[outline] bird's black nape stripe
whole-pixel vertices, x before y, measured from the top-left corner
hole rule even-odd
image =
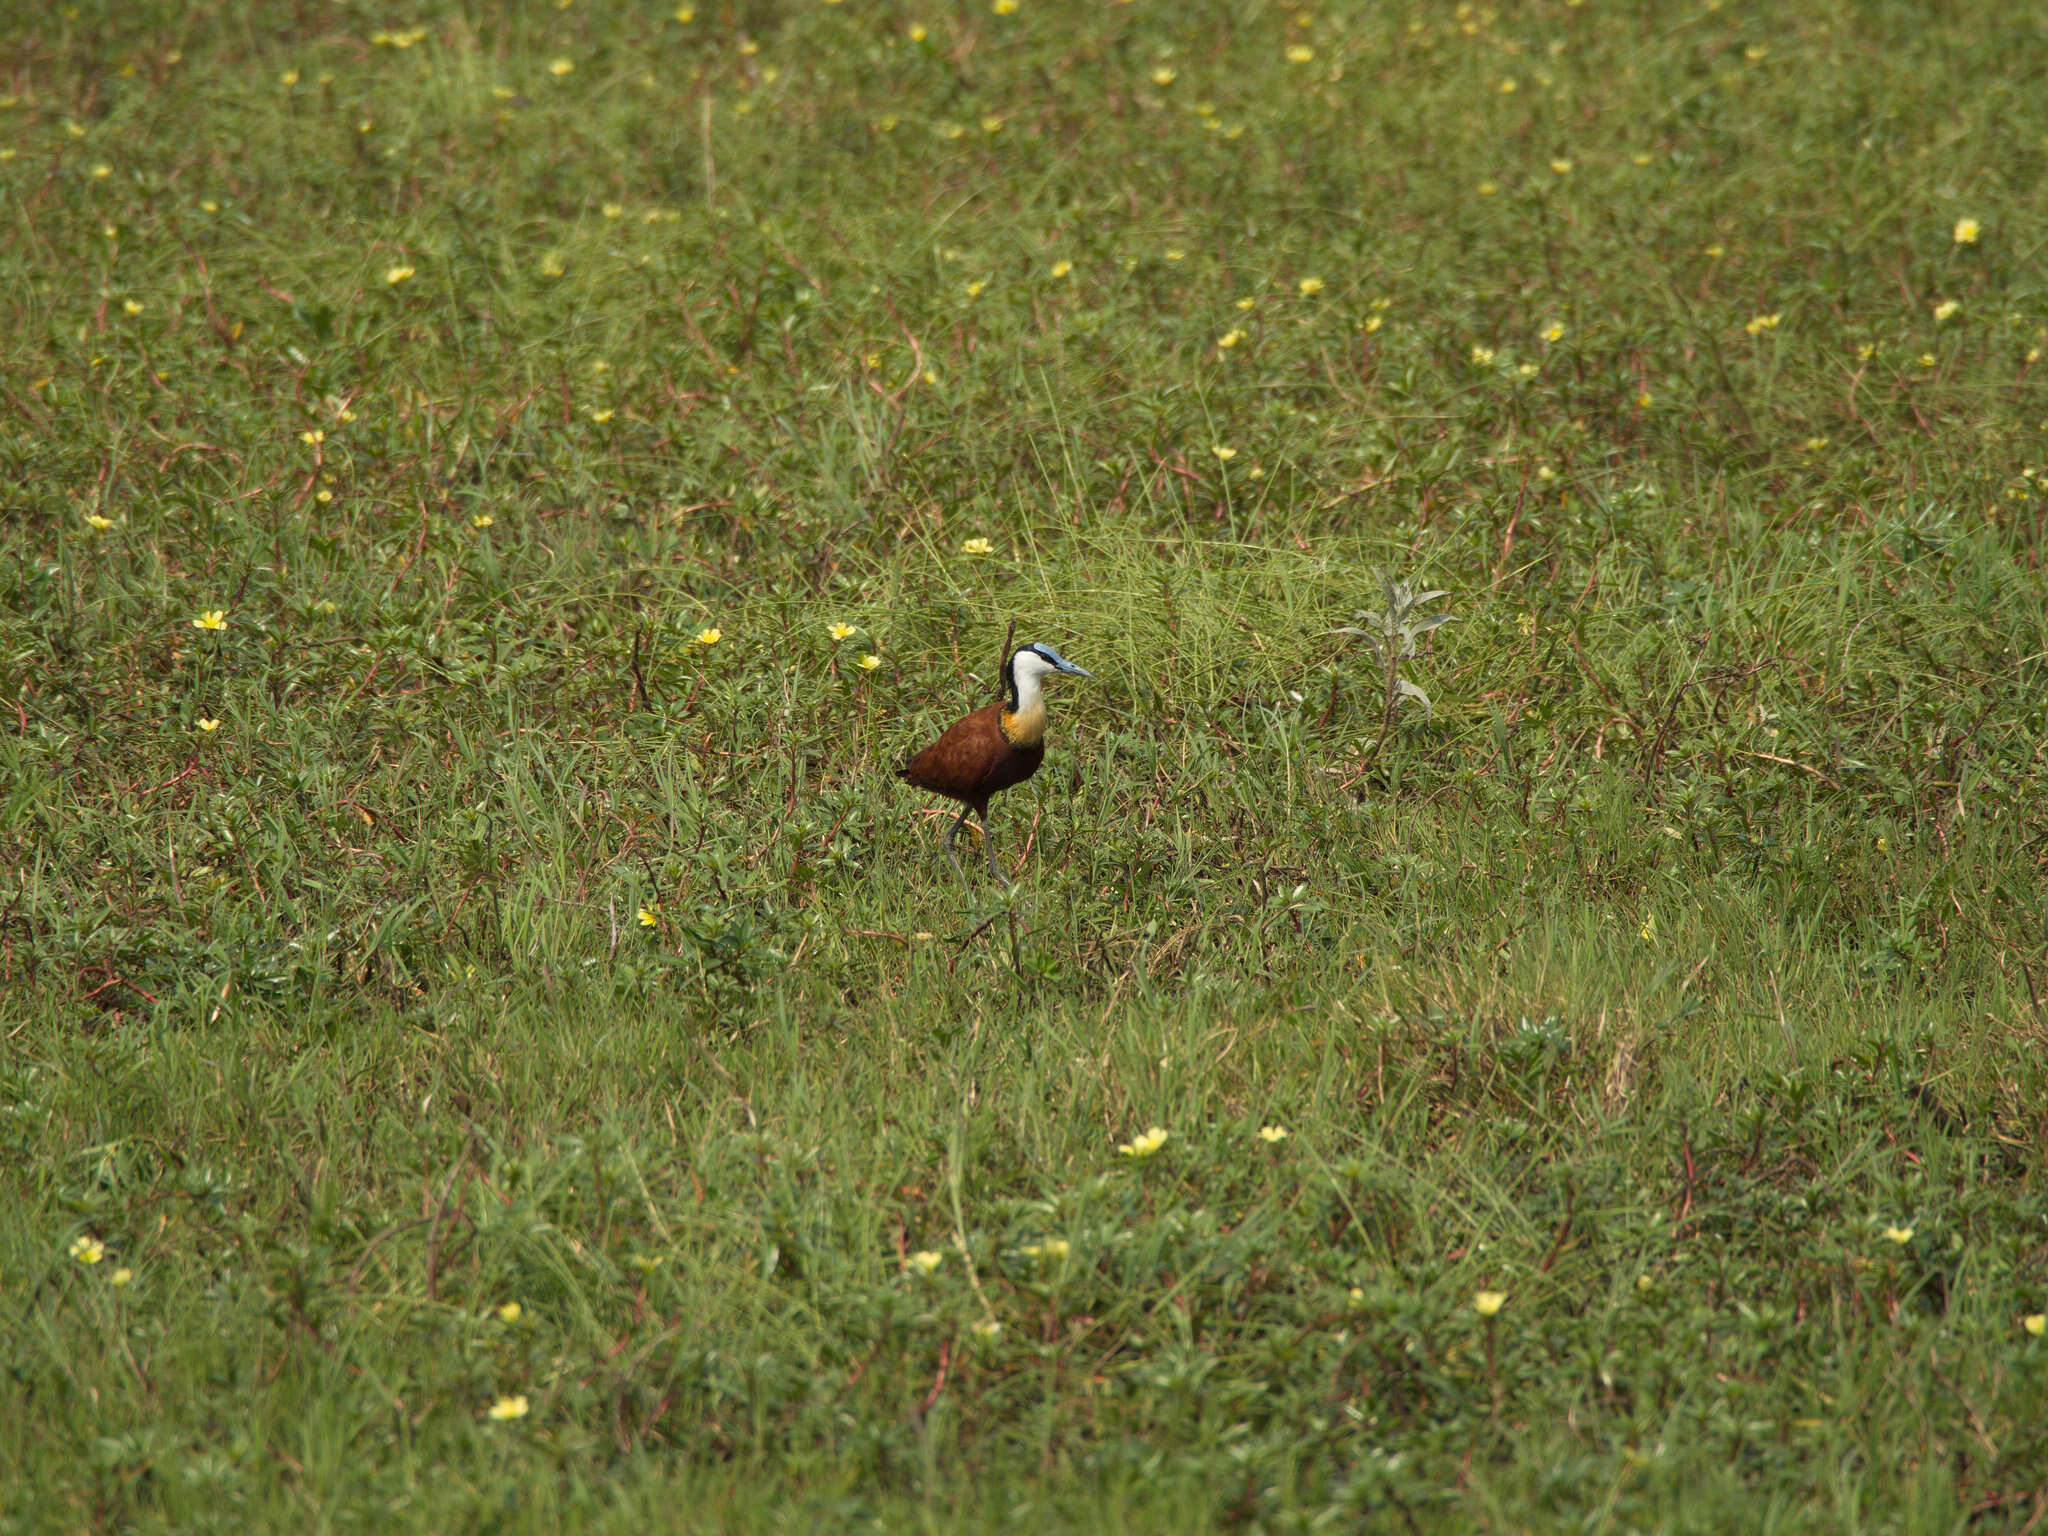
[[[1016,653],[1014,651],[1003,660],[1003,682],[1009,710],[1015,711],[1019,706],[1018,687],[1015,672]]]

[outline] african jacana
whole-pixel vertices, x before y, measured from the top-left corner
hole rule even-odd
[[[949,859],[964,880],[953,846],[955,835],[971,810],[980,821],[989,869],[1005,886],[1010,883],[996,863],[988,821],[988,801],[994,794],[1031,778],[1043,760],[1047,709],[1041,681],[1052,673],[1093,676],[1043,643],[1026,643],[1008,658],[1002,670],[1006,697],[964,716],[900,769],[898,775],[914,786],[960,801],[961,813],[943,834],[942,843]]]

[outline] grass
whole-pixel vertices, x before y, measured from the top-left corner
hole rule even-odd
[[[2011,7],[1082,5],[563,7],[70,5],[0,43],[0,666],[0,1328],[0,1528],[2031,1530],[2048,1507],[2048,1028],[2043,903],[2044,169],[2037,24]],[[1009,620],[1097,674],[1057,690],[1048,767],[994,816],[1018,894],[952,880],[933,808],[885,771],[990,691]],[[1382,574],[1449,593],[1407,676],[1431,696],[1381,743],[1387,676],[1343,627],[1379,603]]]

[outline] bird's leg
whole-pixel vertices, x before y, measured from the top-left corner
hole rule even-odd
[[[984,849],[988,865],[993,876],[1007,889],[1013,884],[1000,868],[994,852],[992,835],[984,812],[981,818],[981,826]]]
[[[962,880],[963,884],[968,882],[953,847],[955,834],[966,819],[970,808],[963,804],[960,814],[942,835],[942,846],[958,877]]]

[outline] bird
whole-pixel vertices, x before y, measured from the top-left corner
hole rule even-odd
[[[1004,698],[967,714],[897,770],[898,776],[914,786],[961,802],[960,814],[943,834],[942,845],[957,874],[966,879],[953,848],[954,837],[971,810],[979,819],[990,872],[1007,887],[1011,883],[996,863],[988,821],[988,804],[992,795],[1029,779],[1043,762],[1047,709],[1041,682],[1052,674],[1094,676],[1044,643],[1030,642],[1011,652],[1003,667]]]

